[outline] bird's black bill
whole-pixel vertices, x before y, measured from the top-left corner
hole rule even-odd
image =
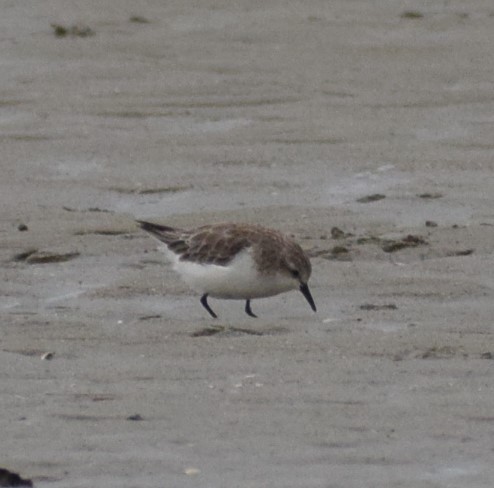
[[[217,316],[215,313],[210,307],[207,300],[208,296],[208,294],[204,294],[201,298],[200,301],[203,306],[213,318],[217,318]]]
[[[313,311],[315,312],[317,311],[315,303],[309,289],[307,284],[304,283],[300,285],[300,290],[308,302]]]

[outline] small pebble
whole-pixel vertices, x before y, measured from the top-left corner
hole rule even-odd
[[[20,231],[23,232],[23,231],[27,231],[28,230],[28,226],[26,224],[22,223],[20,223],[17,228],[19,232]]]
[[[142,416],[139,414],[134,414],[127,417],[127,420],[132,421],[140,421],[144,420]]]
[[[42,360],[52,360],[54,356],[54,353],[52,352],[45,352],[41,357]]]
[[[134,15],[129,18],[129,22],[135,23],[139,23],[144,24],[151,23],[149,22],[151,21],[146,18],[138,15]]]
[[[345,235],[344,231],[337,227],[332,227],[331,230],[331,237],[334,239],[341,239],[345,237]]]
[[[349,249],[344,246],[334,246],[331,251],[332,254],[335,255],[341,254],[345,254],[349,253]]]
[[[440,193],[433,193],[425,192],[427,193],[423,193],[416,195],[420,198],[427,199],[435,199],[443,197],[444,196]]]
[[[425,226],[428,227],[437,227],[438,225],[437,223],[433,221],[428,220],[425,222]]]

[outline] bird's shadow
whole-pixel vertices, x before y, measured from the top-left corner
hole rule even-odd
[[[207,337],[211,336],[222,337],[234,337],[244,335],[250,335],[261,336],[265,334],[257,330],[239,327],[216,325],[212,325],[196,330],[189,335],[192,337]]]
[[[288,328],[277,326],[271,327],[262,331],[250,328],[221,325],[210,325],[194,331],[189,335],[192,337],[207,337],[214,336],[220,338],[236,337],[249,335],[252,336],[266,336],[284,334],[289,332]]]

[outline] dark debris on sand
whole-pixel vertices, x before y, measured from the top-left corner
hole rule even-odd
[[[4,468],[0,468],[0,487],[33,487],[32,481],[28,479],[23,479],[18,473],[12,472]]]

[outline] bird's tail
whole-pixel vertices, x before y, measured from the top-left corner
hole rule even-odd
[[[137,220],[138,225],[144,230],[152,235],[159,240],[167,244],[172,241],[176,240],[182,231],[178,229],[167,226],[152,223],[144,221]]]

